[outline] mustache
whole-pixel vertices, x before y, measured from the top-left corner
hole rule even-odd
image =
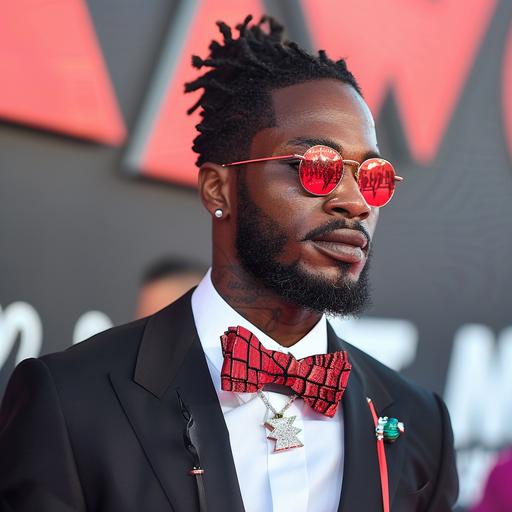
[[[346,221],[339,219],[313,229],[306,234],[302,241],[310,240],[322,235],[332,232],[339,229],[352,229],[356,230],[360,232],[364,235],[367,240],[369,247],[371,243],[371,237],[368,231],[361,223],[357,221],[350,223]]]

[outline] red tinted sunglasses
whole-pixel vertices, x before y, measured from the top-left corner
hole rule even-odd
[[[402,181],[403,177],[397,176],[391,163],[381,158],[370,158],[361,163],[353,160],[343,159],[339,152],[330,147],[322,145],[311,146],[302,156],[297,154],[260,158],[235,162],[222,165],[225,167],[276,160],[299,160],[299,169],[298,167],[300,181],[304,189],[313,195],[322,196],[330,194],[343,179],[345,164],[357,167],[354,173],[360,191],[368,205],[378,207],[386,205],[391,199],[395,190],[395,182]]]

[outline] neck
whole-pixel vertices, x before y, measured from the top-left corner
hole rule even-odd
[[[217,291],[229,305],[250,322],[268,335],[282,346],[289,347],[293,345],[307,334],[319,320],[321,315],[290,304],[284,301],[278,296],[266,288],[244,270],[240,264],[214,264],[212,268],[212,281]]]

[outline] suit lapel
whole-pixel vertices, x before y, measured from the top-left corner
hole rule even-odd
[[[244,511],[229,441],[229,436],[200,342],[195,329],[191,307],[191,291],[177,302],[169,306],[149,319],[141,343],[133,376],[110,374],[111,382],[152,468],[174,510],[194,510],[198,508],[196,479],[188,474],[193,464],[192,458],[185,448],[183,437],[186,424],[179,405],[177,391],[191,413],[194,423],[189,434],[197,451],[203,468],[206,499],[208,510]]]
[[[352,367],[351,375],[342,402],[344,418],[344,470],[339,512],[347,512],[353,510],[356,505],[358,510],[380,510],[382,500],[380,476],[376,445],[375,428],[366,397],[371,398],[379,416],[386,416],[393,407],[393,400],[380,379],[361,356],[360,352],[349,344],[339,339],[329,324],[328,337],[328,348],[330,352],[338,350],[347,350]],[[404,457],[405,440],[400,440],[393,444],[386,444],[386,455],[388,467],[390,498],[391,503],[397,486]],[[399,419],[406,421],[402,413]]]
[[[179,390],[181,396],[195,421],[191,433],[192,441],[198,451],[202,467],[205,471],[204,478],[208,510],[225,510],[242,512],[244,508],[230,446],[229,435],[213,384],[211,380],[204,354],[197,336],[188,357],[177,375],[175,387]]]

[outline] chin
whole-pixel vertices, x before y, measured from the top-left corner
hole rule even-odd
[[[299,268],[302,273],[309,276],[325,282],[327,284],[339,287],[349,285],[355,285],[358,281],[363,270],[366,262],[352,264],[337,261],[330,265],[313,265],[305,263],[299,264]]]
[[[343,272],[344,277],[350,282],[355,283],[359,280],[360,276],[364,269],[367,263],[366,259],[361,262],[348,265],[350,266]]]

